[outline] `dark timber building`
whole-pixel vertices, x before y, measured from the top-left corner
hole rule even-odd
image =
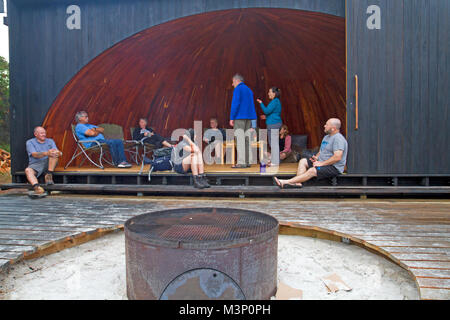
[[[10,38],[11,124],[12,174],[23,171],[27,163],[25,141],[31,137],[34,126],[44,124],[50,136],[64,152],[63,164],[69,159],[74,147],[69,127],[77,110],[88,110],[92,123],[116,123],[126,128],[134,127],[139,117],[149,117],[156,130],[167,135],[174,129],[192,127],[193,120],[203,120],[204,125],[214,115],[222,125],[227,125],[232,93],[231,76],[237,72],[242,73],[257,97],[266,98],[267,89],[276,84],[283,92],[283,120],[295,134],[308,134],[310,148],[318,146],[323,135],[323,125],[329,117],[341,117],[349,143],[348,174],[363,174],[450,175],[449,129],[450,73],[450,0],[234,0],[7,0]]]

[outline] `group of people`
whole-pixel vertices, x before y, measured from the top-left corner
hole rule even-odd
[[[192,173],[194,180],[194,186],[197,188],[209,188],[210,186],[206,178],[204,170],[203,158],[199,148],[194,142],[194,133],[193,129],[188,130],[183,136],[182,141],[177,145],[177,149],[173,148],[174,146],[150,127],[149,127],[146,118],[139,119],[139,126],[133,131],[132,136],[133,140],[140,141],[153,145],[157,149],[164,147],[172,147],[172,158],[178,157],[179,161],[174,164],[174,171],[181,174]],[[46,191],[38,182],[38,177],[44,174],[44,180],[46,185],[54,184],[53,179],[53,173],[62,154],[58,149],[53,139],[47,138],[45,129],[39,126],[34,129],[34,137],[26,142],[26,149],[28,154],[29,162],[28,166],[25,170],[27,179],[31,185],[35,196],[45,195]],[[81,111],[76,113],[75,118],[75,133],[79,141],[87,149],[92,147],[99,143],[107,143],[114,166],[118,168],[129,168],[133,166],[127,160],[124,147],[123,140],[117,139],[106,139],[103,134],[104,128],[89,123],[89,117],[87,111]],[[178,150],[179,154],[175,155]]]
[[[303,182],[315,177],[321,179],[333,177],[343,173],[346,162],[348,145],[346,140],[340,132],[341,124],[339,119],[333,118],[328,120],[324,127],[325,136],[321,144],[320,151],[308,159],[304,158],[299,161],[297,174],[294,178],[287,180],[280,180],[274,176],[274,181],[281,189],[288,188],[301,188]],[[139,118],[139,125],[132,133],[133,140],[142,141],[153,145],[157,148],[168,147],[173,148],[171,156],[179,159],[174,166],[175,171],[182,174],[192,173],[194,180],[194,188],[206,188],[210,187],[205,175],[203,157],[199,147],[195,143],[194,129],[188,130],[176,148],[168,141],[152,129],[145,118]],[[36,195],[44,194],[45,190],[39,184],[37,178],[44,173],[46,185],[53,184],[53,172],[62,154],[58,149],[52,139],[46,137],[46,130],[39,126],[34,129],[34,138],[27,141],[26,146],[29,159],[29,164],[25,171],[28,180]],[[237,73],[232,79],[232,84],[234,88],[229,123],[232,128],[244,132],[256,127],[257,118],[253,92],[244,82],[244,78]],[[81,111],[75,115],[76,126],[75,132],[80,142],[88,149],[98,143],[106,143],[109,148],[113,163],[117,168],[128,168],[132,165],[127,162],[123,142],[119,139],[104,139],[104,128],[90,124],[87,112]],[[266,120],[269,146],[273,145],[272,140],[272,130],[279,130],[279,160],[284,160],[292,156],[291,143],[291,137],[287,126],[282,123],[281,114],[282,108],[280,99],[281,93],[280,89],[276,87],[271,87],[268,93],[270,102],[266,107],[261,99],[256,100],[259,104],[264,114],[262,118]],[[237,162],[232,168],[247,168],[251,166],[249,161],[250,149],[250,142],[247,134],[244,145],[238,143]],[[216,118],[211,118],[210,123],[210,129],[220,131],[225,141],[225,130],[218,127],[218,122]],[[202,140],[208,144],[214,142],[214,137],[206,137]],[[221,145],[215,144],[215,154],[222,152]]]

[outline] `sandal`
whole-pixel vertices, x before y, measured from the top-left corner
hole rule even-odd
[[[276,185],[281,189],[283,189],[283,186],[281,182],[277,177],[274,177],[272,178]]]
[[[241,169],[248,168],[247,165],[243,164],[238,164],[234,165],[230,168],[235,169]]]

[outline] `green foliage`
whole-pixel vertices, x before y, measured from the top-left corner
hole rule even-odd
[[[0,144],[1,148],[9,151],[10,137],[9,109],[9,64],[4,58],[0,56]]]

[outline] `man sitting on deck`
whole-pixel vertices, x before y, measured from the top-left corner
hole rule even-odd
[[[37,178],[45,172],[45,183],[48,185],[54,184],[52,174],[58,162],[58,158],[62,155],[62,152],[58,150],[54,141],[54,140],[46,137],[46,130],[42,127],[39,126],[34,129],[34,134],[35,138],[29,139],[26,143],[26,148],[29,159],[29,166],[24,170],[28,181],[32,186],[35,195],[43,195],[46,191],[40,186],[39,186]]]
[[[285,188],[301,188],[303,182],[307,181],[315,177],[319,180],[327,178],[335,177],[343,173],[346,162],[348,148],[348,144],[344,136],[340,133],[341,123],[339,119],[333,118],[328,120],[324,127],[325,128],[324,132],[327,134],[322,141],[319,153],[313,156],[309,159],[304,158],[300,160],[298,167],[297,175],[293,178],[288,180],[281,180],[275,177],[274,178],[275,183],[282,189]]]
[[[95,140],[101,143],[105,143],[108,145],[112,158],[114,165],[120,168],[129,168],[132,166],[127,162],[124,150],[123,141],[119,139],[107,139],[103,136],[104,128],[99,127],[88,123],[88,115],[86,111],[81,111],[76,114],[75,119],[77,123],[75,128],[76,134],[82,143],[84,139],[85,140]],[[87,142],[83,144],[87,148],[91,147],[96,143],[92,142]]]

